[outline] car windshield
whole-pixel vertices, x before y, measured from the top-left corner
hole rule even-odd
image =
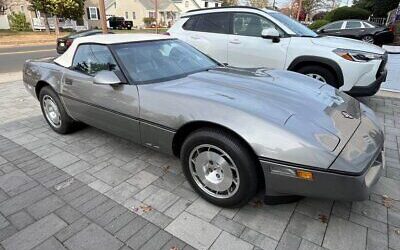
[[[217,67],[217,63],[192,47],[183,42],[176,40],[161,40],[157,41],[136,42],[114,45],[115,52],[125,68],[131,79],[137,83],[150,83],[164,81],[183,77],[197,72],[204,71]]]
[[[306,37],[318,37],[318,34],[302,24],[283,14],[278,12],[273,12],[275,13],[269,13],[272,17],[276,19],[287,27],[294,32],[297,36]]]

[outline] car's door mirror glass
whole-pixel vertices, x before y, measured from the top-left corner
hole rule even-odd
[[[93,82],[94,84],[105,85],[110,85],[121,84],[121,80],[120,79],[115,73],[116,72],[106,70],[102,70],[98,72],[94,75]]]
[[[265,39],[272,39],[274,43],[275,42],[279,42],[280,36],[279,32],[274,28],[265,28],[267,29],[263,29],[261,33],[261,37]]]

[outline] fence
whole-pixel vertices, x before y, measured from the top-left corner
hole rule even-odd
[[[88,24],[85,19],[83,25],[79,25],[78,26],[77,21],[68,19],[62,19],[59,23],[59,27],[65,29],[72,29],[77,31],[86,30],[88,29]],[[32,26],[34,30],[44,30],[45,28],[45,22],[44,18],[32,18]],[[48,18],[48,21],[50,29],[55,29],[55,18]]]
[[[370,17],[369,16],[368,21],[379,24],[380,25],[386,25],[387,18],[378,18]]]

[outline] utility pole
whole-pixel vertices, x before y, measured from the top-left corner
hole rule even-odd
[[[108,33],[107,23],[106,22],[106,18],[105,5],[104,0],[99,0],[99,6],[100,18],[102,30],[103,34]]]
[[[158,0],[155,0],[155,15],[156,29],[156,34],[158,34]]]
[[[276,0],[274,0],[273,3],[272,8],[275,9],[275,6]]]
[[[303,0],[299,0],[299,3],[297,15],[297,21],[299,21],[302,8],[302,4]]]

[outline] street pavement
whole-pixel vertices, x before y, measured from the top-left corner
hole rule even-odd
[[[21,71],[23,66],[24,62],[29,59],[35,59],[45,57],[53,57],[58,55],[55,49],[55,44],[53,45],[49,45],[27,46],[23,46],[3,48],[0,47],[0,74],[5,73]]]
[[[70,135],[59,135],[52,131],[42,117],[38,102],[25,91],[21,81],[0,84],[0,244],[5,249],[94,249],[98,250],[143,249],[330,249],[385,249],[400,250],[400,99],[377,97],[361,99],[369,106],[375,110],[385,130],[385,150],[386,170],[368,200],[360,202],[346,202],[306,198],[296,203],[274,206],[263,205],[260,195],[241,209],[224,209],[208,203],[195,194],[184,177],[178,160],[91,127],[87,127]]]

